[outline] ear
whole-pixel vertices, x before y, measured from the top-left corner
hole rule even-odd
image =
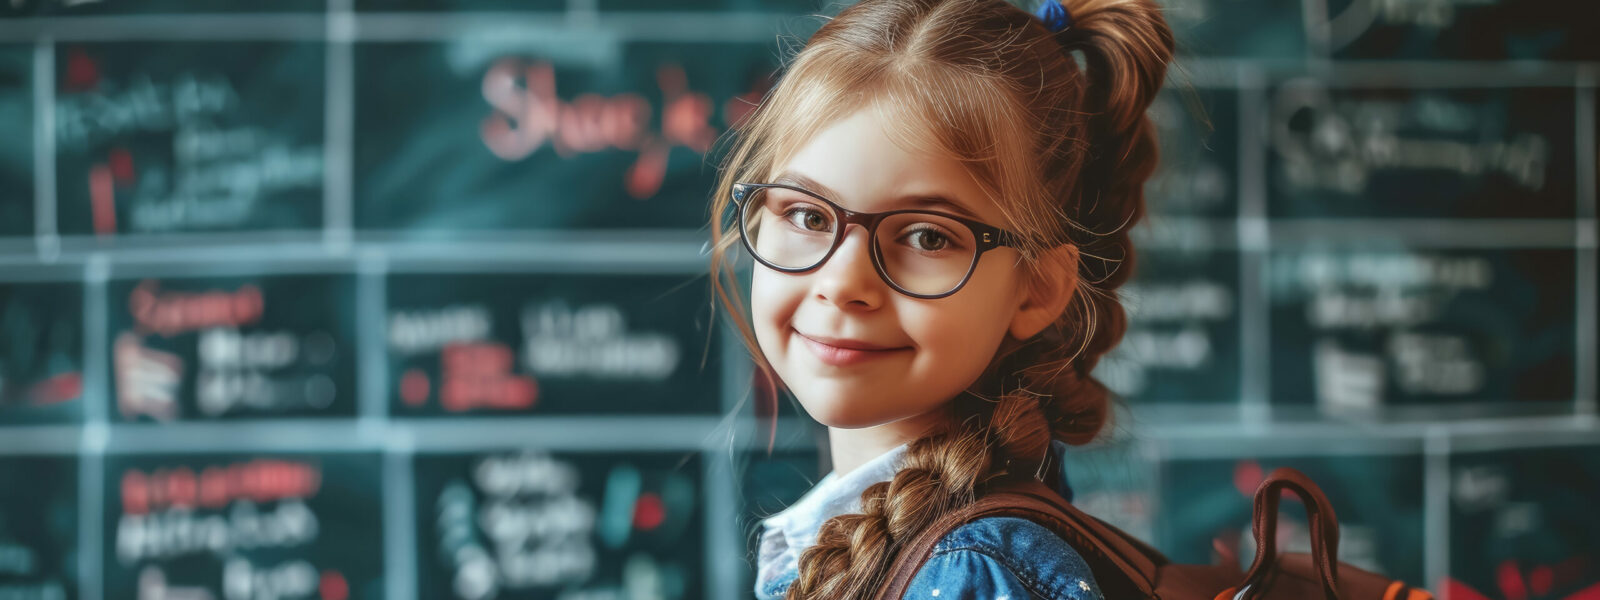
[[[1010,335],[1019,340],[1025,340],[1037,334],[1061,315],[1072,299],[1077,287],[1079,254],[1076,245],[1065,244],[1048,250],[1038,259],[1042,273],[1037,275],[1030,270],[1024,270],[1020,294],[1022,301],[1014,315],[1009,328]]]

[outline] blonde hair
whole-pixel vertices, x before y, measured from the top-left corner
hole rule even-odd
[[[1023,235],[1022,255],[1036,278],[1059,266],[1040,260],[1046,250],[1066,242],[1078,246],[1077,285],[1067,310],[1043,332],[1021,343],[1008,338],[978,381],[947,405],[954,427],[911,441],[901,471],[862,492],[862,513],[840,515],[822,524],[816,543],[801,554],[799,578],[788,591],[788,598],[852,599],[872,597],[900,546],[943,514],[972,501],[993,477],[1040,472],[1052,438],[1079,445],[1094,439],[1108,420],[1110,392],[1089,373],[1122,336],[1127,324],[1116,290],[1132,274],[1134,254],[1127,230],[1144,215],[1143,186],[1158,162],[1154,130],[1144,113],[1164,81],[1174,37],[1152,0],[1065,0],[1072,26],[1053,34],[1035,16],[1002,0],[864,0],[842,11],[818,30],[738,131],[723,163],[712,204],[712,285],[718,301],[728,310],[766,383],[777,381],[754,339],[730,253],[740,242],[727,217],[734,182],[767,180],[803,144],[828,124],[862,109],[881,111],[895,143],[960,161],[1003,214],[1003,226]]]

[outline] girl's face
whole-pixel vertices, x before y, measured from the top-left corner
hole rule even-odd
[[[929,413],[964,390],[982,374],[1008,331],[1022,339],[1032,335],[1050,319],[1031,326],[1023,274],[1016,249],[1002,247],[984,253],[967,284],[951,296],[930,300],[911,298],[891,288],[872,267],[867,231],[852,224],[838,250],[819,268],[802,274],[786,274],[756,265],[752,280],[752,312],[757,340],[767,360],[813,418],[830,427],[849,429],[871,427]],[[1004,228],[1002,216],[958,161],[905,152],[885,135],[883,122],[869,107],[835,123],[820,132],[779,168],[774,180],[805,188],[853,211],[877,212],[903,208],[921,208],[958,214],[952,207],[917,200],[940,196],[958,204],[978,220]],[[883,350],[840,352],[840,346],[877,347]]]

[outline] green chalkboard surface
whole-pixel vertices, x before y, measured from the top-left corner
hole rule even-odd
[[[1330,45],[1336,57],[1351,59],[1544,60],[1600,60],[1600,38],[1595,37],[1596,7],[1590,2],[1567,0],[1502,0],[1487,2],[1372,2],[1365,0],[1332,0],[1325,3],[1329,26]]]
[[[550,453],[534,450],[470,454],[418,455],[414,460],[416,509],[418,598],[475,600],[639,597],[666,600],[687,600],[705,597],[700,462],[694,453]]]
[[[785,509],[803,496],[829,469],[828,465],[821,463],[817,451],[810,449],[777,450],[769,454],[764,450],[747,451],[739,455],[739,487],[742,503],[738,524],[743,546],[741,576],[739,582],[739,598],[754,598],[760,542],[763,529],[762,520]]]
[[[104,350],[110,357],[114,419],[129,421],[223,420],[260,417],[349,417],[355,415],[354,277],[330,275],[286,275],[278,276],[115,280],[109,285],[110,347]]]
[[[1238,210],[1238,93],[1227,90],[1199,87],[1165,92],[1158,96],[1147,114],[1156,126],[1160,152],[1159,168],[1146,185],[1147,216],[1153,220],[1173,216],[1234,217]]]
[[[1274,401],[1289,404],[1316,402],[1321,409],[1365,411],[1394,406],[1531,402],[1569,402],[1573,395],[1575,355],[1574,253],[1569,250],[1494,250],[1374,251],[1275,251],[1269,261],[1267,282],[1271,311],[1271,382]]]
[[[18,0],[12,5],[33,4],[32,13],[44,16],[133,15],[162,14],[251,14],[274,13],[314,13],[326,11],[325,0],[232,0],[225,3],[205,0],[141,0],[136,3],[116,0]]]
[[[367,453],[280,454],[156,455],[113,455],[105,460],[104,597],[110,600],[131,600],[154,597],[267,598],[318,598],[328,600],[377,600],[384,597],[381,573],[384,553],[378,454]]]
[[[11,423],[63,423],[80,421],[83,417],[83,303],[81,286],[73,283],[30,283],[0,283],[0,329],[5,335],[0,338],[0,425]]]
[[[1118,442],[1098,443],[1092,446],[1069,446],[1065,452],[1063,471],[1072,493],[1071,501],[1074,506],[1142,540],[1155,543],[1155,526],[1160,516],[1156,494],[1157,464],[1146,448],[1138,445]]]
[[[1526,218],[1572,218],[1576,211],[1574,90],[1559,88],[1405,89],[1332,89],[1312,78],[1284,81],[1271,92],[1268,163],[1270,214],[1277,217]]]
[[[1135,403],[1236,403],[1239,397],[1239,315],[1237,291],[1239,287],[1237,252],[1206,248],[1158,248],[1139,251],[1135,278],[1119,290],[1128,314],[1128,329],[1117,347],[1096,366],[1095,374],[1122,397]]]
[[[0,145],[0,237],[30,235],[34,229],[34,148],[33,139],[34,115],[32,85],[32,47],[20,44],[0,44],[0,138],[8,142]]]
[[[78,597],[79,541],[77,457],[68,456],[38,455],[33,456],[0,456],[0,598],[35,599],[65,599]]]
[[[832,0],[676,0],[673,4],[673,10],[690,11],[712,11],[781,12],[815,14],[835,14],[840,8],[853,2],[840,2]],[[597,0],[598,8],[603,11],[659,11],[661,7],[659,0]]]
[[[1423,472],[1421,456],[1375,454],[1363,455],[1220,459],[1186,459],[1165,461],[1161,464],[1159,545],[1173,562],[1211,564],[1214,555],[1213,544],[1221,544],[1248,562],[1255,552],[1251,531],[1253,494],[1266,474],[1279,467],[1292,467],[1305,473],[1324,491],[1340,522],[1338,559],[1360,568],[1425,586],[1422,488]],[[1289,552],[1310,552],[1309,537],[1303,504],[1287,501],[1280,504],[1279,550]]]
[[[707,221],[707,191],[714,186],[713,143],[760,98],[776,65],[770,51],[759,45],[723,43],[630,43],[601,33],[553,31],[508,42],[469,40],[432,43],[369,43],[356,48],[356,118],[354,164],[357,228],[402,231],[410,237],[465,235],[471,232],[528,229],[697,229]]]
[[[497,275],[402,274],[388,278],[389,312],[387,316],[391,411],[396,416],[437,416],[459,414],[612,414],[715,413],[719,408],[718,383],[720,355],[710,334],[709,293],[704,277],[641,275],[551,275],[510,273]]]
[[[1594,518],[1594,500],[1600,497],[1600,446],[1591,444],[1559,448],[1536,448],[1473,452],[1450,457],[1450,577],[1445,586],[1453,597],[1572,598],[1594,593],[1596,582],[1600,580],[1600,565],[1593,559],[1600,551],[1600,525]]]
[[[1163,13],[1173,30],[1181,51],[1194,56],[1220,56],[1271,59],[1303,59],[1309,55],[1300,3],[1268,0],[1157,0],[1165,9]],[[1032,8],[1033,2],[1018,2],[1023,6]]]
[[[129,233],[309,229],[322,225],[324,58],[323,44],[298,42],[127,42],[123,43],[64,44],[57,47],[55,121],[59,231],[64,234],[116,235]]]
[[[566,10],[567,1],[563,0],[354,0],[353,7],[359,12],[457,12],[480,11],[511,12],[536,12],[559,13]]]

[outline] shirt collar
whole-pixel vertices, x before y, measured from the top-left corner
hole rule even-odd
[[[758,553],[757,586],[773,583],[781,574],[798,569],[798,556],[802,550],[814,544],[821,524],[835,516],[860,511],[860,494],[874,483],[891,480],[910,444],[901,444],[866,462],[842,476],[835,472],[828,473],[808,492],[788,508],[764,520],[764,528]]]
[[[798,557],[804,549],[814,544],[821,524],[836,515],[860,512],[860,494],[874,483],[891,480],[910,444],[902,444],[864,463],[843,476],[831,471],[821,479],[801,498],[784,510],[764,520],[758,551],[756,590],[762,598],[782,593],[780,588],[791,582],[798,565]],[[1052,465],[1063,465],[1067,444],[1059,440],[1051,440]],[[1056,467],[1061,469],[1057,491],[1069,502],[1072,498],[1072,492],[1063,467]]]

